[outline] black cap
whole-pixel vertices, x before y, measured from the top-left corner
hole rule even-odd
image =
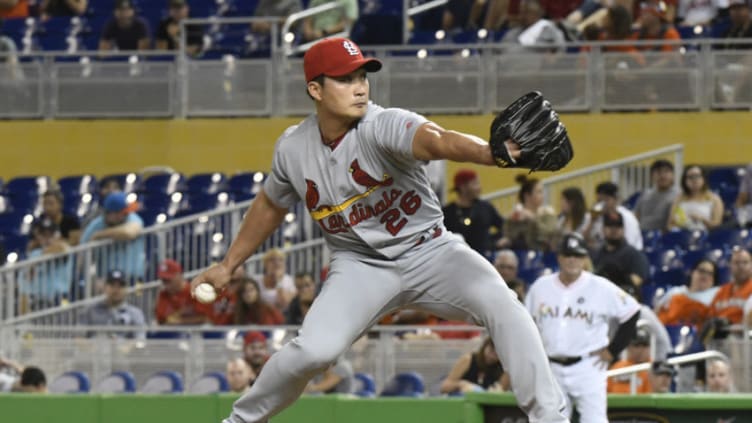
[[[127,283],[124,273],[120,270],[118,269],[114,269],[110,271],[107,273],[106,283],[118,283],[122,285],[126,285]]]
[[[653,362],[651,370],[653,374],[661,374],[673,376],[676,373],[674,369],[671,365],[664,361],[657,361]]]
[[[596,188],[596,194],[605,195],[611,197],[618,197],[618,186],[612,182],[603,182],[598,184]]]
[[[581,256],[583,257],[588,255],[588,252],[585,240],[579,233],[569,233],[564,236],[560,244],[558,251],[559,255],[570,256]]]
[[[613,213],[608,213],[603,216],[603,225],[610,227],[624,227],[623,217],[622,217],[621,213],[617,212],[611,212]]]
[[[643,346],[650,346],[650,336],[648,332],[642,329],[638,329],[634,337],[630,342],[630,345]]]
[[[115,5],[115,9],[134,8],[134,5],[132,0],[116,0]]]
[[[40,218],[34,220],[33,225],[32,225],[34,229],[39,231],[56,232],[58,229],[58,225],[50,218],[45,216],[41,216]]]

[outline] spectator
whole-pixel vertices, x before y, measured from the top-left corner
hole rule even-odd
[[[42,20],[46,20],[48,17],[69,16],[82,16],[86,11],[88,2],[85,0],[42,0],[39,10],[41,10]]]
[[[229,361],[226,366],[226,376],[229,386],[230,392],[237,393],[245,393],[256,378],[256,376],[248,363],[243,358],[236,358]]]
[[[506,391],[510,389],[510,383],[508,375],[504,370],[491,339],[487,337],[476,352],[463,354],[455,363],[447,377],[442,381],[440,389],[443,394],[475,392],[482,391]]]
[[[235,316],[234,323],[237,325],[277,325],[284,324],[285,321],[281,311],[265,301],[260,295],[259,284],[253,279],[247,278],[242,281],[238,291],[238,301],[235,307]]]
[[[626,367],[651,361],[650,352],[650,336],[645,330],[638,330],[635,336],[627,347],[626,352],[626,358],[616,362],[609,368],[612,370]],[[631,393],[631,375],[608,378],[607,393],[617,393],[626,394]],[[636,388],[635,393],[641,394],[646,393],[650,393],[650,387],[648,371],[642,371],[636,374]]]
[[[640,224],[640,229],[644,231],[657,230],[665,230],[668,225],[668,221],[672,203],[678,194],[678,190],[675,186],[675,182],[674,165],[669,161],[664,159],[660,159],[653,162],[650,167],[650,173],[653,186],[641,193],[636,205],[635,204],[634,213]]]
[[[62,300],[69,296],[70,286],[73,276],[72,262],[69,258],[64,256],[47,263],[40,263],[32,268],[29,280],[20,279],[19,290],[28,302],[27,306],[34,310],[56,305]],[[29,259],[50,255],[65,253],[70,249],[69,245],[60,237],[57,226],[50,218],[44,217],[35,221],[32,227],[32,235],[34,240],[31,244],[37,246],[28,253]]]
[[[158,295],[155,311],[157,322],[164,325],[192,325],[203,324],[208,320],[207,315],[209,313],[208,306],[200,303],[193,298],[190,289],[190,284],[183,276],[182,266],[174,260],[166,259],[159,265],[157,276],[163,283],[162,289]]]
[[[620,204],[619,189],[617,185],[611,182],[601,182],[596,188],[597,203],[593,207],[591,211],[591,225],[586,231],[590,247],[594,250],[601,248],[604,242],[603,223],[603,215],[617,213],[621,215],[623,221],[624,233],[624,237],[627,243],[636,249],[641,251],[643,247],[642,235],[639,227],[639,223],[632,212]]]
[[[678,0],[654,0],[634,1],[628,0],[625,5],[632,4],[632,14],[635,18],[635,21],[639,22],[643,12],[647,8],[653,7],[652,8],[660,10],[664,16],[666,22],[672,23],[676,21],[677,6]]]
[[[501,242],[503,246],[518,250],[530,249],[546,251],[550,250],[558,237],[557,226],[557,218],[554,211],[551,207],[544,204],[544,192],[543,187],[539,180],[534,178],[529,179],[524,175],[519,175],[516,179],[520,186],[518,197],[519,202],[515,205],[511,214],[504,224],[504,234],[506,239]]]
[[[747,0],[730,0],[730,5],[728,9],[731,25],[722,37],[728,40],[743,38],[745,39],[752,38],[752,18],[750,9],[750,5]],[[728,49],[748,49],[752,48],[752,44],[735,44],[728,43],[724,47]]]
[[[693,26],[700,25],[705,26],[710,24],[716,17],[719,11],[728,5],[728,0],[679,0],[677,11],[677,15],[680,26]]]
[[[27,393],[47,393],[47,386],[46,375],[39,367],[29,366],[24,369],[16,386],[13,390],[14,392]]]
[[[587,208],[583,192],[577,187],[571,187],[564,189],[561,193],[560,206],[561,210],[557,224],[559,231],[563,234],[574,232],[584,235],[585,229],[589,226],[591,216],[587,212]]]
[[[684,170],[681,180],[682,191],[673,202],[670,214],[669,229],[701,230],[705,231],[713,229],[720,225],[724,211],[723,203],[719,196],[712,192],[708,187],[704,170],[699,165],[688,165]]]
[[[617,212],[610,212],[603,215],[602,219],[603,223],[604,244],[593,256],[593,262],[597,274],[600,269],[609,264],[613,264],[618,265],[628,273],[630,281],[634,286],[639,287],[649,278],[649,264],[645,255],[626,242],[625,235],[624,220],[621,214]]]
[[[43,194],[42,201],[43,212],[40,218],[46,217],[50,219],[57,225],[62,239],[70,245],[74,246],[78,244],[81,236],[81,225],[79,219],[75,216],[63,213],[63,197],[61,191],[48,191]]]
[[[116,50],[125,51],[146,50],[150,48],[149,30],[146,22],[142,17],[136,17],[132,0],[117,0],[114,15],[105,25],[101,37],[99,45],[99,51],[105,51]]]
[[[639,31],[633,34],[632,38],[636,40],[668,40],[677,41],[681,39],[679,32],[673,26],[668,19],[666,4],[663,2],[652,3],[643,1],[639,21]],[[681,45],[676,43],[672,44],[667,43],[662,45],[645,45],[637,46],[638,50],[648,50],[668,52],[678,50]]]
[[[25,18],[29,16],[29,0],[0,0],[0,19],[4,19]]]
[[[281,311],[285,310],[296,293],[295,286],[293,279],[285,270],[285,255],[280,249],[271,249],[265,253],[262,260],[263,266],[263,275],[257,275],[253,279],[261,282],[261,298],[269,304],[275,306]]]
[[[507,284],[517,295],[520,301],[524,301],[525,293],[526,283],[519,278],[518,275],[519,261],[517,255],[512,250],[504,249],[498,252],[494,262],[494,266]]]
[[[117,178],[113,177],[109,177],[101,180],[99,184],[99,203],[96,208],[92,210],[88,216],[84,219],[84,223],[82,226],[85,228],[91,221],[104,214],[104,207],[103,209],[104,201],[108,195],[114,192],[123,191],[123,188]]]
[[[551,49],[555,51],[560,49],[566,41],[564,35],[553,22],[544,18],[544,10],[538,0],[526,0],[521,3],[520,15],[521,23],[519,27],[513,28],[507,31],[501,42],[510,45],[519,45],[530,51],[542,51],[540,47],[545,46],[546,50]],[[524,49],[505,48],[505,52],[514,52],[521,51]]]
[[[0,380],[0,394],[11,391],[18,381],[24,369],[19,363],[0,357]],[[5,371],[5,369],[8,369],[17,376],[15,376]]]
[[[695,264],[691,272],[688,287],[686,285],[673,287],[657,302],[656,308],[659,318],[664,325],[691,325],[699,330],[708,315],[710,305],[718,290],[718,267],[712,260],[702,259]]]
[[[733,377],[729,363],[721,359],[712,359],[707,366],[706,383],[706,392],[719,393],[733,393],[737,392],[736,388],[733,381]]]
[[[301,11],[303,7],[300,0],[259,0],[254,13],[254,17],[262,17],[277,18],[272,20],[280,24],[279,31],[281,31],[281,25],[289,15]],[[269,34],[273,23],[269,21],[265,22],[252,22],[251,27],[253,32],[263,34]]]
[[[20,81],[24,79],[24,73],[19,63],[16,44],[13,39],[2,34],[3,18],[0,16],[0,64],[4,64],[0,69],[5,75],[5,80],[9,82],[16,81]],[[23,95],[18,85],[12,84],[14,85],[10,85],[11,90],[8,94],[12,96],[19,95]]]
[[[106,278],[104,288],[104,299],[86,309],[79,319],[79,323],[84,325],[99,326],[132,326],[145,329],[146,323],[143,313],[140,309],[126,302],[126,288],[128,284],[127,278],[121,270],[111,270]],[[109,333],[110,337],[120,337],[145,339],[145,330],[140,330],[136,332]]]
[[[673,367],[665,361],[657,361],[652,364],[649,376],[650,386],[651,392],[656,393],[670,393],[672,380],[676,373]]]
[[[358,4],[357,0],[334,0],[343,7],[317,14],[306,19],[303,25],[303,36],[305,41],[314,41],[343,31],[354,23],[358,17]],[[332,2],[332,0],[311,0],[308,7],[311,8]]]
[[[743,314],[745,317],[744,321],[747,327],[752,327],[752,294],[748,299],[744,306],[743,310]]]
[[[752,224],[752,163],[746,167],[745,172],[740,184],[738,196],[736,200],[736,213],[739,225],[743,228],[749,225],[747,224]]]
[[[310,305],[317,294],[315,281],[310,273],[300,273],[295,276],[295,286],[297,291],[297,295],[291,301],[285,313],[285,320],[287,324],[294,325],[301,325],[306,312],[305,304]]]
[[[481,184],[476,171],[469,169],[462,169],[454,174],[454,190],[457,195],[456,200],[443,208],[444,224],[449,231],[462,235],[466,243],[472,248],[484,256],[493,249],[500,237],[503,224],[503,220],[493,205],[485,200],[480,199]]]
[[[737,247],[732,254],[730,265],[732,277],[732,281],[721,286],[714,297],[710,306],[709,317],[725,319],[731,324],[742,324],[743,308],[747,300],[752,294],[752,257],[749,251]]]
[[[249,364],[252,369],[254,374],[258,375],[270,356],[267,343],[267,338],[262,332],[254,331],[248,331],[244,336],[244,360]]]
[[[460,30],[474,30],[480,28],[491,30],[499,29],[507,14],[508,4],[508,0],[449,0],[445,7],[442,19],[442,27],[445,31]]]
[[[81,243],[98,240],[112,240],[116,242],[100,252],[103,257],[99,257],[98,268],[99,273],[106,273],[115,268],[122,270],[126,275],[137,280],[143,280],[145,273],[145,242],[141,234],[143,227],[143,222],[139,215],[135,212],[140,205],[135,202],[129,202],[125,193],[121,192],[113,192],[107,196],[103,204],[104,214],[92,220],[85,228],[81,239]]]
[[[584,2],[583,0],[541,0],[540,2],[543,6],[546,15],[549,19],[557,21],[564,19],[579,8]]]
[[[176,50],[180,47],[181,31],[181,21],[189,17],[189,6],[185,0],[169,0],[169,16],[160,22],[156,35],[156,50]],[[190,24],[185,26],[187,31],[186,38],[186,53],[192,56],[198,54],[201,50],[203,46],[203,32],[200,26],[194,24]]]

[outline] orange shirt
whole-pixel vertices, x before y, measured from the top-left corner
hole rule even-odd
[[[741,324],[743,319],[743,309],[746,301],[752,294],[752,279],[745,281],[741,288],[732,282],[727,283],[720,287],[713,300],[710,307],[710,317],[715,317],[726,318],[732,324]]]
[[[198,315],[210,315],[210,305],[206,305],[198,302],[192,297],[190,289],[190,284],[186,282],[183,287],[177,294],[171,294],[164,290],[159,293],[155,312],[157,320],[160,324],[166,323],[168,316],[178,312],[181,317],[186,317]]]
[[[29,16],[29,7],[28,0],[19,0],[17,4],[9,9],[0,9],[0,17],[7,19],[20,18],[24,18]]]
[[[698,327],[704,323],[708,316],[710,309],[708,305],[690,298],[684,294],[677,294],[672,296],[667,305],[659,310],[657,316],[664,325],[691,325]]]
[[[677,30],[673,26],[667,27],[660,38],[648,36],[639,32],[634,33],[629,39],[640,40],[646,41],[651,40],[680,40],[681,38]],[[677,50],[681,45],[675,44],[665,44],[659,47],[642,45],[637,47],[640,50],[644,51],[648,50],[657,51],[669,52]]]
[[[631,393],[630,387],[631,375],[624,375],[622,376],[609,378],[607,384],[607,393],[613,393],[627,394]],[[641,394],[652,392],[648,377],[648,370],[637,373],[637,386],[636,393]],[[610,367],[612,370],[626,367],[640,363],[635,363],[629,360],[619,360]]]

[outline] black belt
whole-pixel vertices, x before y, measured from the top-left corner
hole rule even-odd
[[[573,365],[581,361],[582,357],[577,356],[579,357],[548,357],[551,362],[565,366],[568,366]]]

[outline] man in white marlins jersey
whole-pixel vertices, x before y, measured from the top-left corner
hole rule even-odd
[[[582,423],[607,423],[606,384],[606,370],[634,336],[639,315],[639,305],[632,297],[608,280],[584,270],[585,260],[588,254],[585,241],[580,234],[573,233],[565,236],[558,250],[559,272],[541,277],[533,283],[526,298],[526,304],[540,331],[553,372],[568,400],[568,413],[572,410],[571,403],[575,402]],[[608,339],[609,323],[612,319],[618,321],[619,326],[612,340]]]

